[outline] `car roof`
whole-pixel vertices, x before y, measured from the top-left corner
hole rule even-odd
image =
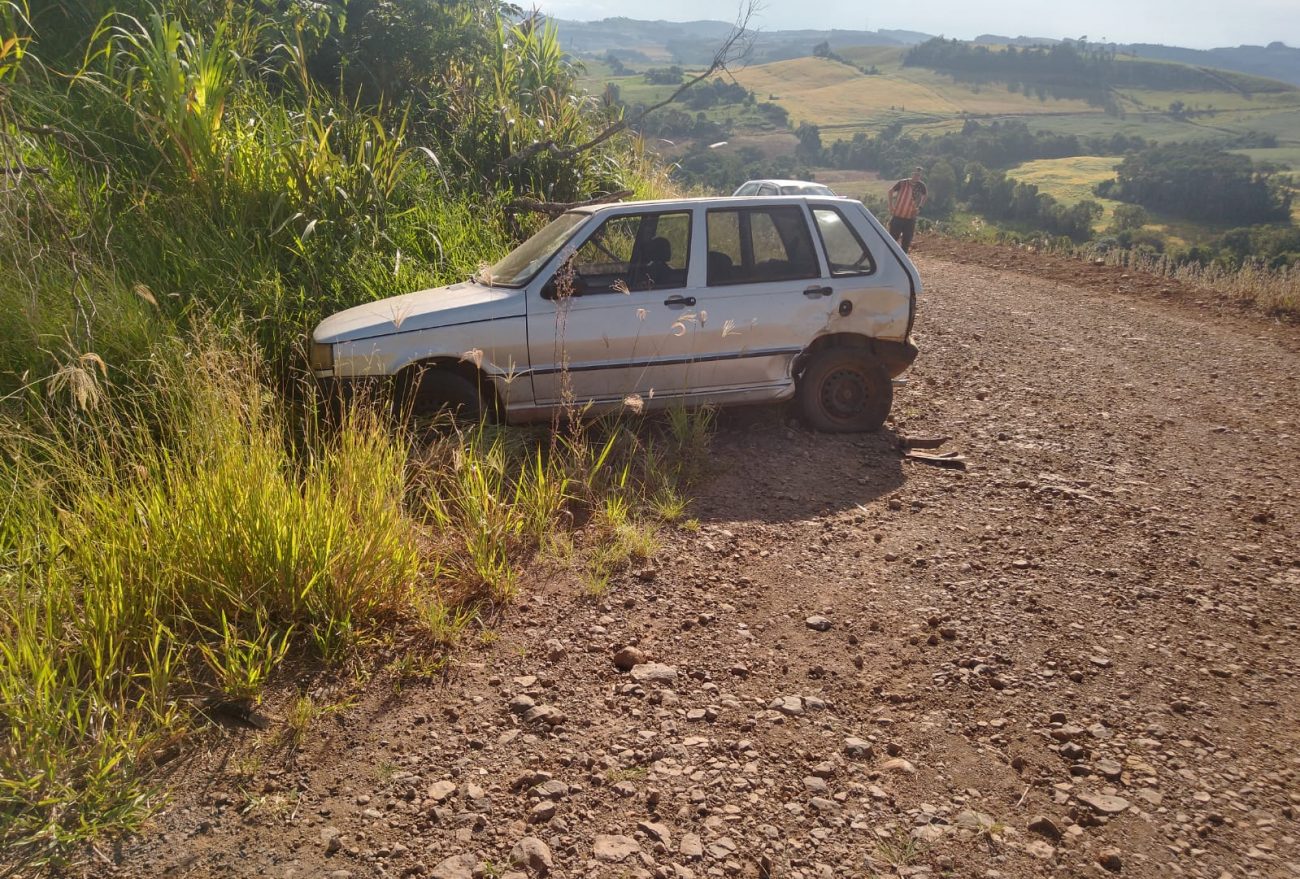
[[[820,201],[832,201],[850,203],[860,205],[859,201],[848,197],[829,195],[777,195],[740,197],[730,196],[698,197],[637,201],[625,201],[575,208],[570,212],[587,213],[594,213],[631,207],[644,208],[653,208],[679,206],[691,206],[704,204],[731,205],[750,207],[761,204],[793,204],[802,203],[811,198]]]
[[[796,185],[805,185],[820,186],[830,189],[826,184],[815,181],[792,179],[761,178],[747,181],[741,186],[751,183],[772,184],[779,186]]]

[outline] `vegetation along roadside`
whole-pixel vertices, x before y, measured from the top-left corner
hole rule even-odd
[[[302,350],[303,334],[325,314],[360,302],[467,277],[538,223],[517,201],[570,202],[626,191],[645,197],[665,186],[611,110],[580,92],[552,28],[493,0],[396,3],[387,17],[315,4],[244,5],[211,0],[39,4],[9,0],[0,5],[0,298],[0,845],[0,871],[84,862],[101,836],[137,829],[159,801],[152,771],[205,722],[226,715],[249,721],[267,688],[287,685],[284,669],[338,668],[363,677],[381,667],[385,644],[404,643],[397,675],[433,673],[463,631],[482,626],[519,591],[524,561],[541,557],[571,569],[596,594],[617,569],[653,550],[658,524],[684,520],[690,471],[671,461],[696,460],[710,428],[707,414],[678,413],[644,426],[637,415],[532,433],[480,425],[417,433],[394,424],[381,406],[356,405],[333,424],[318,410]],[[291,713],[293,736],[322,709],[304,696]]]

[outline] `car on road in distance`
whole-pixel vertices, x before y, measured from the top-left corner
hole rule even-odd
[[[743,184],[733,193],[734,197],[762,196],[779,195],[807,195],[834,196],[835,194],[830,188],[822,184],[808,181],[771,179],[764,180],[751,180]]]
[[[518,422],[544,419],[574,406],[584,410],[765,403],[796,399],[802,417],[816,429],[836,432],[874,430],[883,424],[892,405],[893,379],[909,367],[918,353],[910,335],[922,282],[913,264],[872,214],[857,200],[831,197],[772,197],[680,199],[587,206],[563,213],[494,265],[463,282],[359,305],[326,318],[313,331],[310,361],[317,377],[344,397],[366,382],[393,381],[396,398],[418,414],[452,407],[463,416]]]

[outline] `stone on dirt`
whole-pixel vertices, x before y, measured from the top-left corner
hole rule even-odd
[[[1129,802],[1122,797],[1088,792],[1077,794],[1077,799],[1082,803],[1098,814],[1110,816],[1121,814],[1129,808]]]
[[[593,843],[593,855],[597,860],[612,863],[619,863],[640,852],[640,845],[630,837],[622,835],[608,835],[602,834],[595,837]]]
[[[646,654],[640,649],[634,646],[626,646],[614,653],[613,662],[616,668],[624,672],[629,672],[636,666],[647,662]]]
[[[528,836],[519,840],[511,850],[509,858],[512,865],[525,867],[537,875],[545,875],[550,871],[553,865],[553,857],[550,849],[540,838]]]
[[[449,857],[438,863],[429,875],[434,879],[474,879],[474,870],[479,860],[472,854],[461,854]]]
[[[639,683],[654,683],[668,685],[675,683],[678,673],[676,668],[665,664],[654,662],[646,662],[634,665],[630,671],[632,679]]]

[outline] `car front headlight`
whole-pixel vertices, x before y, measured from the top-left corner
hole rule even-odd
[[[334,366],[333,345],[329,343],[324,343],[312,340],[309,358],[312,371],[332,371]]]

